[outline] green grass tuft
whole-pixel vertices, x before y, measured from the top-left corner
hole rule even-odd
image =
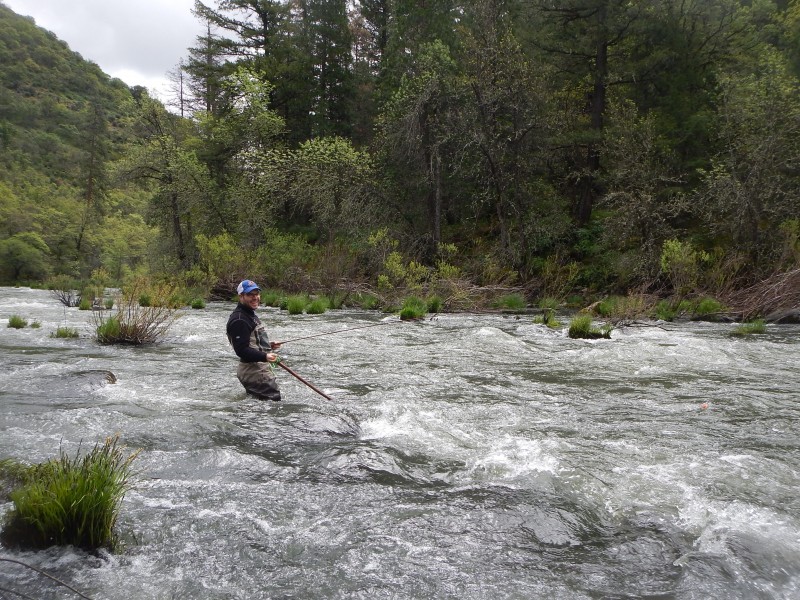
[[[192,309],[202,309],[206,308],[206,304],[204,300],[201,298],[196,298],[191,300],[190,305]]]
[[[288,297],[286,300],[286,310],[292,315],[302,314],[305,311],[309,301],[308,297],[304,295],[294,295]]]
[[[508,310],[524,310],[527,306],[527,302],[524,296],[519,293],[514,293],[503,296],[494,302],[494,307]]]
[[[415,296],[412,296],[405,299],[400,310],[400,316],[401,320],[409,320],[420,319],[424,317],[427,311],[427,304],[419,298]]]
[[[11,315],[9,319],[7,327],[10,328],[14,328],[19,329],[24,328],[28,325],[28,321],[22,317],[18,315]]]
[[[78,332],[76,329],[64,326],[59,326],[56,331],[51,333],[49,337],[58,338],[78,338],[79,336]]]
[[[89,550],[105,547],[113,548],[115,541],[114,529],[123,497],[129,488],[132,475],[131,464],[137,453],[126,456],[118,446],[118,437],[106,438],[103,444],[96,444],[90,452],[81,457],[79,450],[73,458],[62,451],[60,457],[30,468],[24,476],[24,484],[9,494],[14,504],[3,531],[4,542],[24,547],[42,548],[54,545],[70,545]]]
[[[766,325],[764,319],[758,319],[751,322],[743,323],[731,332],[731,335],[740,336],[744,336],[756,334],[762,334],[766,332]]]
[[[592,316],[584,313],[573,318],[570,323],[568,333],[568,337],[575,339],[596,339],[601,338],[610,339],[610,334],[612,326],[608,324],[601,328],[597,328],[592,325]]]
[[[330,301],[325,297],[321,297],[316,299],[309,303],[306,307],[306,312],[309,314],[322,314],[326,312],[330,305]]]

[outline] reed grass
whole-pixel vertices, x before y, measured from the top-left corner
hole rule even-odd
[[[54,338],[75,338],[79,337],[78,331],[74,328],[63,326],[59,326],[54,333],[53,331],[50,336]]]
[[[731,335],[738,336],[744,336],[756,334],[762,334],[766,332],[766,325],[764,319],[757,319],[750,322],[742,323],[731,332]]]
[[[324,297],[321,297],[314,300],[307,305],[305,310],[309,314],[321,314],[325,313],[330,306],[330,302],[328,298]]]
[[[7,328],[13,328],[20,329],[25,327],[28,325],[28,321],[22,317],[18,315],[11,315],[9,318]]]
[[[114,530],[122,500],[130,488],[133,475],[131,465],[138,452],[127,455],[118,445],[118,436],[105,438],[104,444],[96,443],[92,450],[82,456],[79,449],[73,458],[61,450],[60,457],[30,468],[21,487],[9,494],[14,505],[4,529],[4,539],[25,547],[43,548],[53,545],[71,545],[89,550],[105,547],[113,549],[116,540]]]
[[[286,300],[286,310],[292,315],[302,314],[306,309],[309,303],[308,297],[304,295],[294,295],[288,297]]]
[[[606,325],[601,328],[594,327],[592,323],[592,316],[584,313],[573,318],[570,323],[568,331],[568,337],[575,339],[594,339],[603,338],[610,339],[610,333],[612,328],[610,325]]]
[[[427,312],[427,303],[421,299],[415,296],[410,296],[404,300],[403,304],[400,310],[400,320],[411,320],[423,318]]]

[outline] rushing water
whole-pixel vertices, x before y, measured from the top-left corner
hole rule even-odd
[[[665,324],[614,331],[611,340],[581,341],[533,323],[530,316],[442,315],[412,324],[373,312],[343,310],[312,316],[262,309],[272,339],[282,340],[378,323],[382,325],[289,343],[281,351],[290,368],[334,398],[330,403],[284,371],[277,371],[285,401],[270,404],[247,397],[235,377],[236,360],[223,334],[232,303],[214,303],[204,310],[186,311],[161,344],[149,347],[100,346],[93,341],[91,313],[62,307],[47,291],[0,288],[0,455],[36,463],[118,433],[126,447],[143,449],[135,462],[140,477],[123,502],[118,528],[126,543],[121,553],[93,555],[61,547],[33,553],[0,549],[0,556],[26,562],[62,579],[94,599],[438,598],[469,599],[532,598],[564,599],[609,598],[751,599],[800,598],[800,326],[768,326],[766,334],[743,339],[730,336],[732,324]],[[32,570],[0,561],[0,587],[43,599],[77,597]],[[13,314],[41,322],[41,328],[7,329],[6,320]],[[56,339],[49,336],[61,324],[79,329],[80,339]],[[106,383],[102,371],[112,371],[118,382]]]

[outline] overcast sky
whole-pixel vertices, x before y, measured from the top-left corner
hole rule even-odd
[[[37,25],[52,32],[86,59],[95,63],[110,76],[119,78],[129,85],[141,85],[147,87],[153,95],[165,100],[168,95],[167,72],[174,69],[180,60],[188,56],[187,48],[194,45],[197,37],[202,31],[202,24],[190,13],[195,0],[0,0],[17,14],[33,17]]]

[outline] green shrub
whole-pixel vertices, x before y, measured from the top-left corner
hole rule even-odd
[[[51,333],[51,337],[58,338],[75,338],[79,337],[78,331],[76,329],[63,326],[59,326],[55,332]]]
[[[79,450],[73,459],[62,451],[60,457],[29,469],[25,475],[23,486],[10,493],[14,505],[3,533],[6,540],[10,539],[22,546],[40,548],[56,545],[70,545],[89,550],[105,547],[113,548],[115,541],[114,529],[123,497],[129,488],[132,475],[131,464],[137,453],[126,456],[118,446],[118,437],[105,439],[104,445],[96,444],[89,453],[81,457]]]
[[[18,315],[11,315],[9,319],[7,327],[19,329],[24,328],[28,325],[28,321],[22,317]]]
[[[104,302],[104,307],[109,310],[113,308],[114,304],[114,299],[112,298],[107,298]]]
[[[85,296],[81,298],[78,308],[83,311],[91,310],[92,308],[92,303],[90,299]]]
[[[766,332],[766,325],[764,319],[758,319],[751,322],[743,323],[731,332],[732,335],[743,336],[755,334],[762,334]]]
[[[604,338],[609,339],[612,326],[607,324],[601,328],[597,328],[592,325],[592,316],[584,313],[573,318],[570,323],[568,333],[569,337],[575,339],[591,339]]]
[[[30,327],[36,329],[41,328],[41,322],[37,321],[39,320],[35,320],[31,323]]]
[[[192,309],[202,309],[206,308],[206,305],[205,301],[201,298],[196,298],[191,301],[190,305]]]
[[[124,288],[123,292],[115,299],[116,311],[114,315],[108,317],[104,311],[93,312],[96,328],[96,340],[102,344],[128,344],[137,345],[154,343],[164,336],[171,325],[179,316],[176,307],[168,302],[173,290],[169,286],[147,287],[154,306],[143,306],[135,299],[141,299],[144,294],[143,287],[147,283],[143,281],[137,281]]]
[[[314,300],[307,305],[306,310],[307,314],[323,314],[328,308],[330,304],[328,299],[324,297],[321,297]]]
[[[287,311],[292,315],[302,314],[309,303],[308,297],[304,295],[294,295],[287,298],[286,307]]]
[[[152,306],[152,296],[148,293],[142,293],[138,298],[138,304],[142,307],[148,307]]]
[[[425,302],[416,296],[412,296],[405,299],[400,310],[400,316],[401,320],[410,320],[423,318],[427,311],[427,306]]]

